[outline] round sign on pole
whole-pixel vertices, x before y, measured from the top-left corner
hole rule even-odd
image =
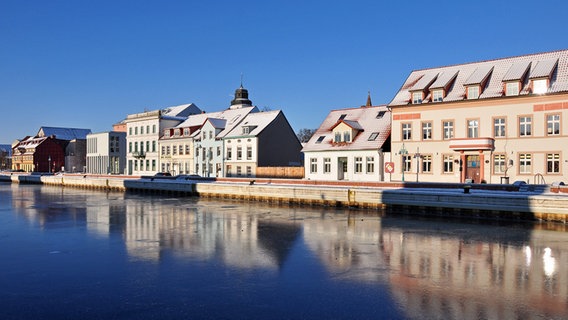
[[[394,162],[386,162],[385,165],[385,172],[388,173],[394,173]]]

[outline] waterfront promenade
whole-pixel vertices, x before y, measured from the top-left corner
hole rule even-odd
[[[153,193],[162,193],[193,196],[293,204],[327,206],[373,208],[401,213],[442,216],[457,216],[487,219],[505,219],[568,222],[568,194],[565,186],[553,187],[525,185],[512,185],[407,183],[394,182],[386,183],[327,182],[303,180],[232,178],[182,180],[173,178],[163,178],[124,176],[103,176],[76,174],[55,175],[13,174],[0,174],[0,181],[15,183],[25,183],[55,185],[78,188]]]

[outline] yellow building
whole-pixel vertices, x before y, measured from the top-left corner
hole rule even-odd
[[[388,106],[392,111],[392,160],[396,165],[391,180],[442,182],[506,183],[518,181],[541,184],[548,184],[567,180],[568,162],[568,126],[563,125],[563,119],[568,119],[568,50],[557,51],[413,71]]]

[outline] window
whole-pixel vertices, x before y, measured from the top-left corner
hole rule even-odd
[[[239,176],[239,178],[242,174],[242,168],[239,166],[236,167],[237,171],[237,176]]]
[[[480,87],[477,85],[473,86],[468,86],[467,89],[467,99],[478,99],[480,94]]]
[[[363,165],[362,157],[355,157],[354,166],[355,164],[354,172],[357,173],[362,173]]]
[[[230,147],[228,147],[226,152],[227,154],[227,160],[231,160],[232,158],[232,148]]]
[[[144,132],[144,126],[143,126],[141,127],[140,128],[140,134],[142,134],[143,136]]]
[[[170,155],[171,151],[170,150],[170,146],[168,146],[170,145],[166,146],[166,154],[169,155]]]
[[[132,135],[132,127],[130,127],[129,130],[129,135]]]
[[[374,173],[374,157],[366,157],[366,172],[367,174],[371,174]]]
[[[199,158],[199,152],[200,148],[198,147],[196,147],[195,150],[195,157],[198,158]]]
[[[128,151],[130,153],[132,153],[132,142],[129,142],[129,146]]]
[[[377,136],[378,138],[379,132],[373,132],[368,139],[368,141],[372,141],[376,140]]]
[[[221,156],[221,148],[219,145],[216,150],[216,153],[217,157]]]
[[[190,153],[190,145],[188,144],[186,145],[185,146],[185,154],[189,155]]]
[[[153,125],[152,129],[152,133],[156,133],[156,125]]]
[[[146,127],[146,133],[149,134],[150,134],[150,127],[148,124]]]
[[[471,119],[467,121],[468,125],[468,138],[475,138],[479,137],[479,120],[475,119]]]
[[[422,155],[422,172],[425,173],[431,173],[432,171],[432,155]]]
[[[136,160],[134,160],[134,170],[137,171],[138,171],[138,161]]]
[[[242,158],[242,148],[241,146],[237,146],[237,160],[241,160]]]
[[[505,118],[494,118],[494,137],[505,137],[506,135]]]
[[[137,135],[138,135],[138,127],[135,127],[134,134]]]
[[[150,141],[146,141],[146,152],[149,152],[150,150]]]
[[[493,157],[493,173],[496,174],[501,174],[505,173],[506,167],[506,158],[504,154],[495,154]]]
[[[188,136],[190,132],[189,129],[190,128],[184,128],[183,131],[184,136]]]
[[[311,158],[310,161],[310,173],[317,173],[317,158]]]
[[[452,139],[454,135],[453,133],[454,129],[454,122],[452,121],[443,121],[443,139],[446,140]]]
[[[532,156],[531,154],[520,154],[519,157],[519,173],[522,174],[530,174],[532,171],[532,164],[531,160]]]
[[[324,165],[324,173],[330,173],[331,171],[331,158],[325,158],[323,159]]]
[[[454,162],[453,155],[444,155],[443,158],[443,172],[446,173],[453,173],[454,169]]]
[[[339,143],[337,142],[341,142],[341,133],[339,132],[337,132],[335,133],[334,142]]]
[[[152,152],[156,152],[156,141],[152,141]]]
[[[412,104],[421,104],[423,99],[423,92],[412,92]]]
[[[507,82],[505,86],[505,95],[508,96],[515,96],[519,95],[520,89],[520,83],[516,81],[514,82]]]
[[[442,102],[443,100],[443,90],[434,90],[432,93],[432,97],[433,97],[432,101],[435,102]]]
[[[378,119],[384,118],[383,117],[386,113],[386,111],[379,111],[376,117]]]
[[[246,169],[246,174],[248,177],[252,176],[252,168],[251,166],[247,166]]]
[[[343,134],[343,141],[346,142],[350,142],[351,140],[351,133],[349,131],[345,131]]]
[[[320,136],[315,143],[319,144],[320,143],[325,139],[325,136]]]
[[[532,117],[528,116],[523,116],[519,118],[519,136],[523,137],[524,136],[531,136],[532,134]]]
[[[405,172],[410,172],[412,168],[412,157],[409,155],[405,155],[403,156],[402,157],[402,168],[404,171]]]
[[[422,125],[422,139],[425,140],[431,140],[432,138],[432,123],[430,122],[423,122]]]
[[[138,141],[134,142],[134,151],[137,152],[138,152],[138,142],[136,142]]]
[[[177,129],[174,129],[174,137],[179,137],[180,133],[181,132]]]
[[[146,160],[146,170],[149,171],[150,171],[150,160]]]
[[[547,154],[547,171],[545,171],[549,174],[555,174],[560,173],[560,154]]]
[[[347,114],[343,114],[339,117],[338,121],[340,121],[346,118]]]
[[[411,131],[412,131],[412,127],[411,123],[402,123],[402,139],[405,140],[411,140],[412,136]]]
[[[247,146],[247,160],[251,160],[252,158],[252,146]]]
[[[213,139],[213,131],[209,131],[209,139]]]
[[[170,135],[169,129],[165,129],[164,132],[164,137],[169,137]]]
[[[558,114],[553,114],[551,115],[547,115],[547,134],[550,135],[559,135],[560,133],[560,115]]]
[[[532,81],[532,92],[535,94],[543,94],[547,92],[548,90],[548,79],[536,79]]]

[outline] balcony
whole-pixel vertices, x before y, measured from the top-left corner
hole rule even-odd
[[[450,140],[449,147],[455,151],[476,150],[494,150],[494,139],[489,137],[481,137],[479,138],[468,138],[454,139]]]
[[[132,156],[137,159],[144,159],[146,157],[146,153],[144,152],[140,152],[136,151],[132,153]]]

